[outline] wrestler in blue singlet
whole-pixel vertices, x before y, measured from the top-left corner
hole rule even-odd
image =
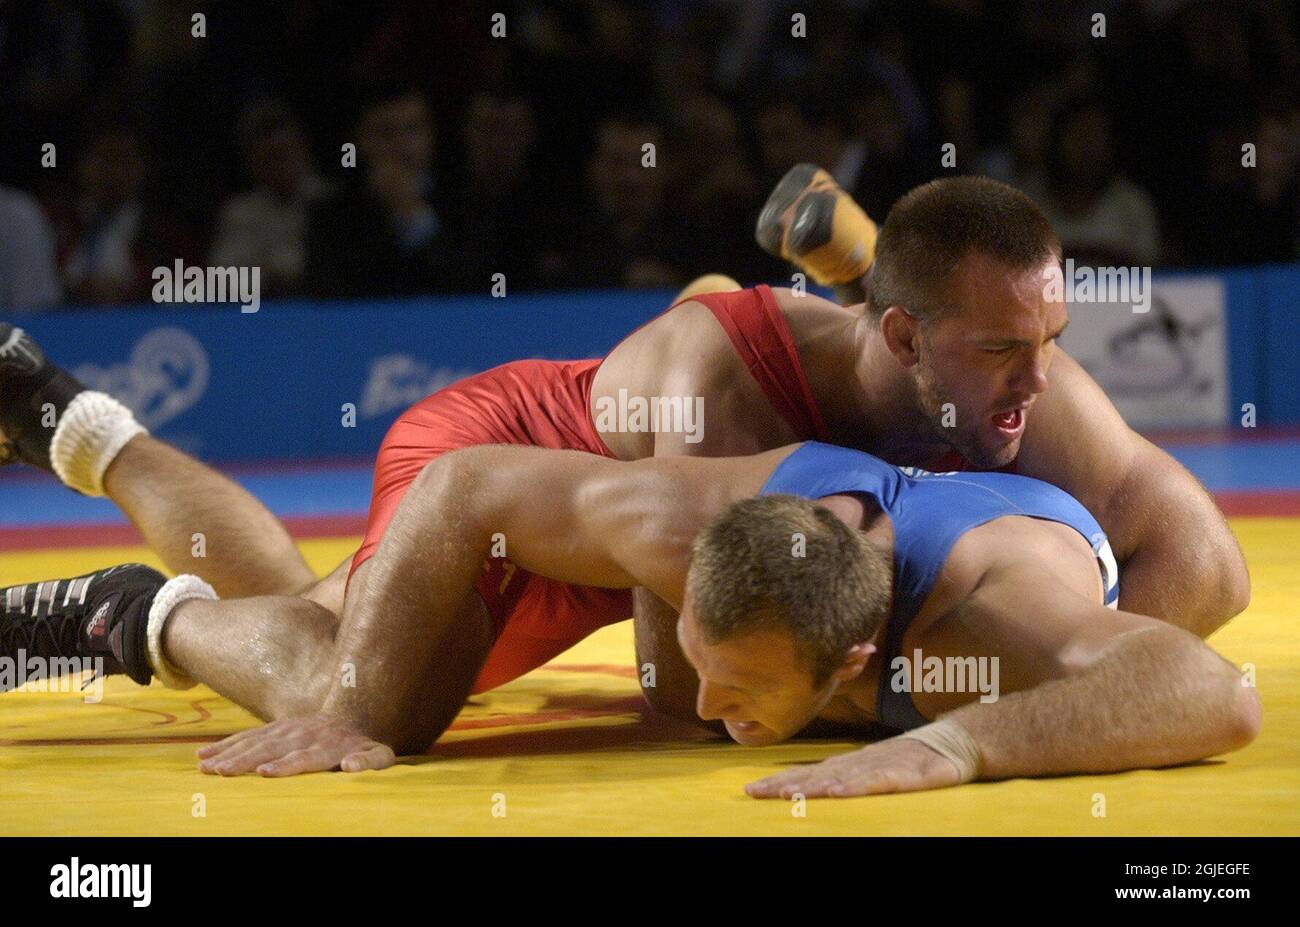
[[[1101,570],[1107,607],[1116,607],[1119,591],[1117,565],[1103,530],[1090,513],[1068,493],[1046,482],[1024,476],[992,472],[930,473],[920,469],[895,467],[870,454],[815,442],[806,442],[779,465],[762,488],[761,494],[783,493],[813,499],[839,494],[861,493],[873,498],[892,522],[894,533],[894,593],[892,613],[887,624],[883,666],[888,666],[899,652],[903,635],[929,595],[954,544],[966,532],[1001,516],[1020,515],[1058,522],[1077,530],[1091,545]],[[876,717],[891,728],[910,729],[927,723],[906,692],[895,692],[889,684],[889,673],[881,672]]]

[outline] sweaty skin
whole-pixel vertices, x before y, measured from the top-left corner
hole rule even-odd
[[[1068,321],[1064,305],[1048,284],[1061,270],[1049,261],[1037,272],[1015,276],[991,260],[970,254],[953,277],[949,297],[954,313],[923,332],[897,307],[876,321],[860,306],[842,307],[816,296],[773,290],[834,443],[874,453],[893,463],[930,468],[954,447],[968,454],[978,442],[996,467],[1014,458],[1014,471],[1050,482],[1076,497],[1100,522],[1123,569],[1122,609],[1156,617],[1204,637],[1246,607],[1250,583],[1241,551],[1213,500],[1193,476],[1171,457],[1130,429],[1092,378],[1054,343]],[[607,356],[593,381],[592,403],[626,389],[630,395],[704,396],[704,438],[696,444],[678,433],[604,433],[605,444],[620,458],[753,454],[798,438],[770,404],[707,307],[688,300],[628,337]],[[638,666],[649,661],[673,685],[644,690],[650,704],[685,719],[694,713],[692,674],[675,640],[676,615],[660,600],[640,589],[635,595]],[[1014,405],[1024,406],[1022,434],[999,449],[989,414]],[[957,427],[947,431],[926,414],[927,406],[951,402]],[[909,374],[919,363],[930,371],[919,388]]]
[[[793,447],[742,458],[665,458],[622,463],[577,452],[485,445],[459,450],[433,460],[405,499],[379,551],[366,599],[380,598],[387,607],[345,617],[334,654],[318,668],[322,678],[336,679],[349,662],[355,663],[355,687],[327,686],[323,710],[241,734],[205,751],[205,767],[231,774],[266,767],[280,774],[335,768],[372,768],[392,761],[386,743],[412,748],[441,731],[409,729],[407,686],[421,699],[429,698],[428,679],[471,678],[477,667],[465,652],[441,647],[428,630],[431,616],[456,615],[497,532],[510,538],[511,559],[527,570],[562,582],[613,588],[644,586],[683,614],[679,632],[702,678],[699,697],[702,715],[725,721],[734,738],[749,744],[773,743],[796,734],[818,719],[873,732],[878,641],[859,643],[825,687],[814,688],[811,674],[779,640],[706,641],[694,626],[685,592],[692,540],[703,525],[731,502],[754,495]],[[929,718],[949,710],[976,739],[986,777],[1111,770],[1183,762],[1241,747],[1255,737],[1259,721],[1258,700],[1232,667],[1191,634],[1151,618],[1103,607],[1099,573],[1089,544],[1067,527],[1014,515],[995,520],[962,536],[903,642],[928,654],[999,657],[1002,696],[991,704],[978,701],[978,692],[917,695],[917,708]],[[955,769],[926,746],[889,740],[822,771],[806,770],[805,794],[851,794],[955,784]],[[820,501],[880,546],[893,543],[890,522],[873,504],[854,494]],[[751,795],[777,795],[792,786],[786,774],[753,786]],[[181,666],[201,679],[201,667]]]

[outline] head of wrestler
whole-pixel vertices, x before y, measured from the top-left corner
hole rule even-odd
[[[682,650],[699,677],[696,711],[703,720],[722,720],[733,740],[746,745],[761,746],[783,741],[805,728],[844,686],[860,679],[876,647],[891,602],[891,557],[826,509],[806,499],[776,494],[736,502],[711,521],[695,539],[677,631]]]
[[[1044,391],[1057,340],[1068,321],[1063,292],[1060,243],[1048,219],[1027,195],[1005,184],[981,177],[954,177],[933,181],[911,190],[893,206],[878,238],[875,261],[864,284],[867,294],[864,322],[877,327],[885,345],[898,364],[906,386],[904,400],[919,417],[921,433],[914,436],[920,443],[945,442],[978,468],[1004,467],[1016,457],[1033,404]]]

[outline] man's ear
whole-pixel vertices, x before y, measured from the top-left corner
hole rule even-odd
[[[886,345],[902,367],[909,368],[915,365],[919,359],[918,341],[919,335],[919,323],[900,306],[891,306],[882,314],[880,326]]]
[[[850,648],[840,666],[833,672],[832,677],[838,683],[843,684],[861,675],[870,657],[877,652],[877,647],[872,643],[863,641]]]

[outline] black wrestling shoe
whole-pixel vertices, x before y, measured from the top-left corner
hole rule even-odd
[[[46,676],[52,676],[61,664],[54,661],[75,659],[88,669],[100,658],[105,675],[125,674],[140,685],[148,685],[153,676],[147,657],[147,618],[156,593],[167,580],[160,572],[141,564],[125,564],[78,577],[17,585],[0,589],[0,659],[7,658],[16,662],[34,657],[46,662]]]
[[[26,333],[11,324],[0,322],[0,464],[21,461],[51,472],[50,445],[56,425],[73,398],[86,388],[65,371],[47,360],[40,348]]]

